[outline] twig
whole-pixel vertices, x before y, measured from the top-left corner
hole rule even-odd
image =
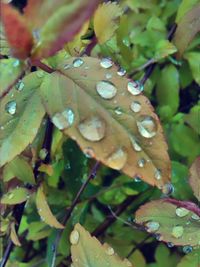
[[[138,249],[142,247],[145,242],[150,238],[153,236],[149,234],[149,235],[146,236],[142,241],[132,248],[130,252],[128,253],[127,258],[130,258],[133,253]]]
[[[31,60],[30,63],[32,66],[35,66],[43,70],[48,73],[53,73],[55,70],[50,67],[39,60]]]

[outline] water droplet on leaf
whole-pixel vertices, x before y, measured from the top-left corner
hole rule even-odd
[[[191,217],[193,220],[200,220],[200,218],[197,214],[193,213]]]
[[[161,171],[158,169],[156,169],[155,172],[155,178],[156,180],[160,180],[162,177]]]
[[[145,159],[142,158],[138,160],[138,166],[142,168],[144,167],[145,163]]]
[[[140,111],[141,109],[141,104],[137,101],[133,101],[131,104],[131,110],[136,113]]]
[[[90,141],[100,141],[105,136],[105,132],[106,126],[104,121],[100,118],[96,116],[94,117],[92,117],[81,122],[78,126],[78,128],[82,136],[86,139]]]
[[[174,191],[174,188],[172,184],[170,183],[165,184],[162,188],[162,190],[163,194],[167,195],[171,195]]]
[[[108,159],[108,165],[112,168],[118,170],[122,169],[124,166],[126,162],[127,158],[127,154],[124,150],[120,148],[121,149],[119,149],[112,154]]]
[[[184,246],[183,248],[183,252],[186,254],[191,253],[193,249],[192,246],[186,245],[188,246]]]
[[[142,151],[142,149],[136,140],[132,137],[130,137],[130,140],[135,151],[138,152]]]
[[[8,199],[12,199],[14,196],[14,194],[10,192],[9,194],[8,192]]]
[[[171,242],[167,242],[167,246],[170,248],[174,247],[174,244]]]
[[[112,78],[112,74],[110,73],[106,73],[105,77],[107,78],[105,79],[111,79]]]
[[[88,158],[92,158],[95,157],[95,154],[93,149],[89,147],[88,147],[84,149],[83,150],[84,155]]]
[[[190,211],[182,207],[178,207],[180,208],[176,208],[176,215],[179,217],[184,217],[189,214]]]
[[[18,67],[20,65],[20,61],[18,60],[17,60],[13,63],[13,67]]]
[[[127,85],[127,88],[129,92],[133,95],[138,95],[142,92],[144,88],[139,82],[129,81]]]
[[[64,67],[65,70],[69,69],[73,66],[70,64],[65,64]]]
[[[113,66],[113,63],[111,59],[109,58],[103,58],[100,63],[101,67],[102,67],[106,69],[107,69]]]
[[[117,90],[113,83],[106,81],[98,81],[96,85],[96,89],[98,93],[102,98],[107,99],[111,99],[116,95],[117,91]]]
[[[160,228],[160,224],[157,222],[152,221],[147,223],[146,224],[147,229],[148,227],[147,231],[151,233],[154,232],[155,232]]]
[[[134,176],[134,181],[137,182],[141,182],[142,181],[140,177],[138,176]]]
[[[24,84],[20,79],[19,81],[16,85],[16,90],[21,91],[22,91],[25,85]]]
[[[74,60],[73,63],[73,67],[77,68],[78,67],[79,67],[84,64],[84,61],[80,58],[78,58]]]
[[[122,77],[123,76],[126,74],[126,70],[122,69],[124,68],[119,68],[117,72],[118,75]]]
[[[77,230],[73,230],[70,235],[70,241],[72,245],[77,245],[79,241],[80,236],[78,231]]]
[[[15,101],[9,101],[5,106],[5,108],[6,112],[10,114],[10,115],[14,115],[16,112],[17,105]]]
[[[172,230],[172,236],[176,238],[180,238],[183,234],[184,230],[183,226],[174,226]]]
[[[61,113],[57,113],[52,117],[52,121],[57,128],[61,130],[65,129],[69,127],[73,124],[74,120],[74,114],[72,110],[67,108],[68,109],[66,109]]]
[[[110,256],[114,255],[114,249],[111,247],[109,247],[106,249],[106,253]]]
[[[117,115],[121,115],[123,113],[121,108],[120,107],[116,107],[115,110],[114,110]]]
[[[140,116],[137,121],[137,124],[138,130],[141,135],[142,136],[146,138],[151,138],[155,136],[157,131],[157,125],[155,121],[152,117],[148,116]]]

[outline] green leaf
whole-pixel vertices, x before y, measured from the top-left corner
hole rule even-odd
[[[19,154],[32,142],[35,137],[37,133],[45,113],[44,109],[39,96],[37,90],[41,82],[41,78],[37,76],[37,71],[28,75],[20,82],[24,84],[22,91],[17,91],[14,87],[0,102],[0,123],[1,127],[0,134],[0,166],[2,166],[6,163],[10,161]]]
[[[184,117],[184,121],[195,131],[196,131],[196,133],[200,135],[200,105],[196,105],[191,108],[190,113],[185,115]]]
[[[200,1],[198,0],[182,0],[180,5],[179,6],[176,18],[176,23],[179,23],[182,18],[189,10],[193,8],[193,6],[197,4]]]
[[[76,224],[74,230],[72,231],[70,236],[71,248],[72,259],[74,267],[82,267],[86,266],[91,267],[95,267],[110,266],[121,267],[134,266],[126,259],[123,261],[115,254],[114,249],[107,245],[108,244],[101,245],[101,244],[95,237],[91,237],[91,236],[80,224]]]
[[[161,72],[160,78],[159,79],[157,83],[156,92],[157,99],[159,104],[159,108],[167,106],[169,106],[172,113],[173,114],[175,114],[178,108],[179,104],[179,73],[176,68],[176,67],[172,65],[167,65]]]
[[[2,204],[6,204],[11,205],[18,204],[26,201],[29,196],[29,191],[25,188],[20,187],[16,187],[16,188],[10,190],[10,191],[3,195],[1,199],[0,198],[0,203]]]
[[[200,157],[197,157],[195,161],[193,163],[190,169],[190,175],[189,182],[196,198],[200,201]]]
[[[52,230],[48,227],[46,223],[39,221],[33,221],[35,222],[31,222],[28,227],[28,231],[27,240],[31,240],[35,241],[40,240],[47,237],[51,232]]]
[[[168,56],[175,53],[177,50],[177,49],[172,43],[167,40],[163,40],[159,41],[156,45],[156,49],[154,58],[157,60],[159,60]]]
[[[24,66],[19,60],[12,58],[8,58],[10,59],[1,59],[0,62],[0,82],[1,80],[0,87],[0,98],[7,93],[8,89],[13,86],[16,82],[22,75],[24,71]],[[16,89],[20,90],[24,88],[20,88],[20,83],[18,83],[18,88]]]
[[[177,267],[199,267],[200,251],[199,249],[193,251],[187,255],[184,256],[178,264]]]
[[[16,177],[20,180],[27,183],[34,184],[35,184],[35,179],[32,168],[31,167],[27,161],[21,157],[18,157],[17,155],[17,157],[7,164],[5,166],[3,170],[3,180],[6,182],[10,181],[12,178]]]
[[[39,214],[41,218],[44,222],[52,227],[58,228],[59,229],[63,229],[64,227],[63,225],[58,222],[56,218],[52,213],[50,209],[46,200],[46,197],[43,190],[43,186],[42,185],[38,188],[36,196],[36,206]]]
[[[170,180],[170,164],[167,152],[166,143],[164,139],[161,126],[157,116],[153,111],[152,107],[146,97],[139,93],[131,92],[130,87],[133,83],[126,78],[117,74],[117,69],[113,64],[107,69],[101,66],[105,64],[105,58],[101,61],[94,58],[87,57],[85,58],[72,58],[61,63],[59,67],[59,72],[55,72],[47,76],[41,86],[41,95],[47,111],[56,127],[57,127],[77,142],[85,154],[90,157],[94,157],[113,169],[120,170],[131,177],[138,175],[145,181],[153,185],[161,186]],[[158,168],[163,174],[162,178],[157,176]],[[143,127],[145,123],[151,127],[146,131]],[[140,107],[135,111],[135,104]],[[137,146],[137,141],[140,147]]]
[[[175,205],[171,203],[166,202],[166,200],[156,200],[148,203],[140,207],[136,214],[136,222],[145,226],[148,232],[159,235],[159,240],[166,242],[170,242],[176,245],[184,246],[185,245],[198,246],[200,238],[200,218],[194,213],[184,208],[180,208]]]
[[[199,86],[200,84],[200,53],[198,52],[189,52],[184,55],[184,58],[186,58],[188,62],[194,79]]]

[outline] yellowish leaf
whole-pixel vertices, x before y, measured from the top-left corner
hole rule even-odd
[[[39,166],[39,171],[42,172],[43,172],[49,175],[50,176],[54,175],[53,174],[53,169],[52,165],[46,164],[41,164],[40,168]]]
[[[21,246],[21,244],[17,235],[15,227],[15,223],[13,222],[12,221],[10,228],[11,226],[10,231],[10,237],[12,241],[14,244],[14,245],[19,246]]]

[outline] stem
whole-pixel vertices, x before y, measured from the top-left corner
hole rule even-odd
[[[30,62],[32,66],[35,66],[39,68],[48,73],[54,73],[52,72],[56,71],[47,65],[43,63],[39,60],[31,60]]]
[[[133,253],[138,249],[142,247],[145,242],[150,238],[153,236],[151,235],[147,235],[142,241],[132,248],[130,252],[128,253],[127,258],[130,258]]]

